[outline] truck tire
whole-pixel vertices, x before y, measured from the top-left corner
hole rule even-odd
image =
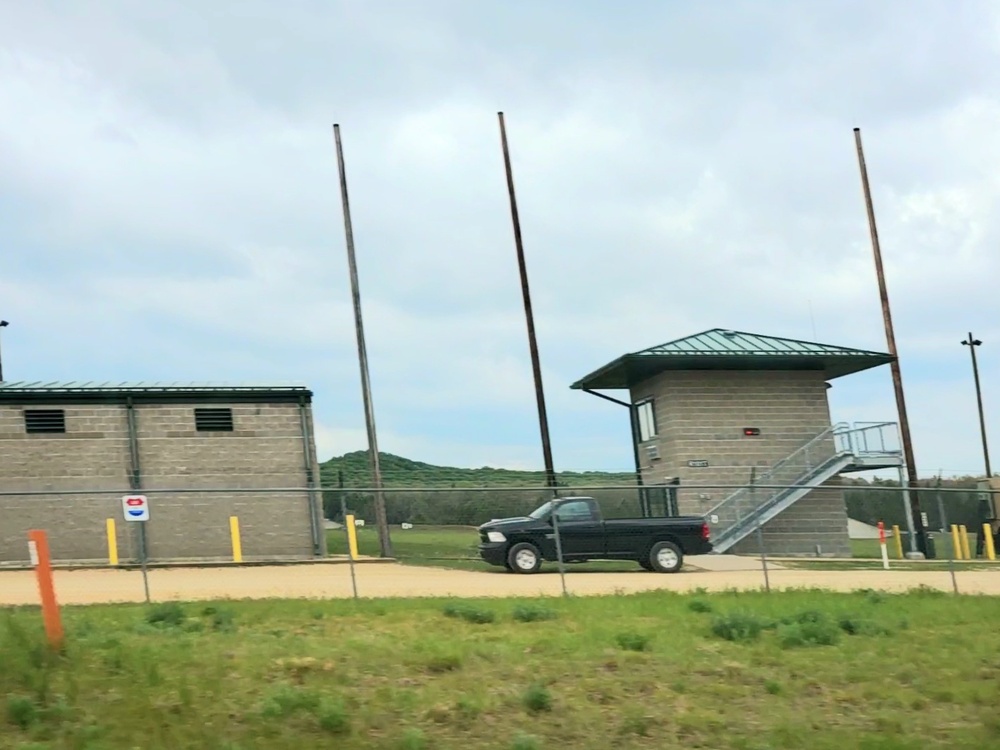
[[[648,559],[643,558],[637,561],[641,568],[647,571],[654,572],[654,568]]]
[[[529,574],[537,572],[540,568],[541,564],[541,555],[537,547],[530,543],[524,542],[513,545],[510,549],[507,556],[507,562],[509,567],[513,572],[523,574]]]
[[[679,546],[672,542],[668,541],[661,541],[652,545],[648,556],[648,560],[650,565],[654,571],[662,573],[674,573],[680,570],[683,565],[683,554]]]

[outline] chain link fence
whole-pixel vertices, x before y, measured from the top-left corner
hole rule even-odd
[[[513,574],[518,565],[511,556],[515,543],[536,556],[542,572],[635,572],[670,569],[669,553],[657,562],[658,543],[672,542],[687,564],[684,572],[703,570],[717,573],[759,571],[761,585],[769,588],[774,571],[785,569],[855,569],[952,570],[957,591],[961,572],[993,564],[998,544],[991,494],[974,489],[854,484],[841,480],[819,485],[696,486],[496,487],[383,488],[392,559],[409,566]],[[382,556],[376,517],[376,494],[369,488],[238,488],[149,490],[150,521],[135,525],[122,518],[122,493],[85,491],[41,494],[0,492],[0,565],[25,567],[31,564],[27,533],[34,528],[47,532],[53,565],[78,564],[105,567],[241,564],[328,560],[349,563],[352,594],[367,596],[357,565]],[[504,518],[496,538],[479,527]],[[713,546],[712,555],[702,545],[706,533]]]

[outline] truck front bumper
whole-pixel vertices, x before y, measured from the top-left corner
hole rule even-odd
[[[488,542],[480,544],[478,548],[481,558],[489,564],[504,567],[506,562],[508,544],[505,542]]]

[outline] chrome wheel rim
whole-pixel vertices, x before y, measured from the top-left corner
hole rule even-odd
[[[657,561],[661,567],[668,568],[675,567],[678,562],[678,555],[672,548],[663,548],[657,552]]]
[[[523,570],[527,570],[533,568],[536,563],[536,555],[530,550],[524,549],[517,552],[515,556],[515,563],[517,567]]]

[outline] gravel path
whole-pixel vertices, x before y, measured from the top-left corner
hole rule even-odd
[[[344,563],[276,566],[156,569],[149,571],[150,590],[153,601],[257,598],[339,598],[352,596],[350,567]],[[556,596],[561,593],[560,576],[554,571],[525,576],[498,572],[472,572],[405,566],[392,563],[356,564],[358,592],[361,597],[409,597]],[[762,588],[764,579],[759,569],[712,571],[686,569],[679,574],[583,572],[574,570],[565,576],[570,594],[588,595],[637,592],[651,590],[687,591],[700,587],[710,590]],[[783,569],[770,571],[771,589],[813,587],[846,592],[862,588],[901,591],[923,585],[951,592],[953,586],[948,571],[887,570],[817,571]],[[111,570],[57,571],[55,575],[56,595],[61,604],[84,604],[143,601],[142,573],[135,571]],[[0,571],[0,605],[38,604],[38,595],[33,571]],[[961,571],[956,574],[961,594],[1000,594],[1000,571]]]

